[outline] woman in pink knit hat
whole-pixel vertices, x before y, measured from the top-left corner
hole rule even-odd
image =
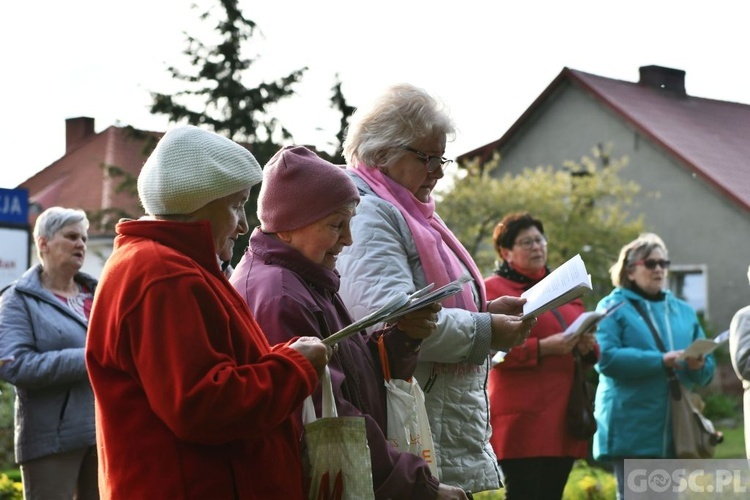
[[[271,343],[286,342],[294,334],[314,335],[323,339],[351,324],[352,320],[338,295],[339,276],[335,268],[339,252],[352,243],[349,225],[359,201],[358,190],[343,169],[324,160],[308,149],[298,146],[281,149],[266,165],[258,203],[258,215],[261,225],[252,233],[248,247],[230,280],[246,301]],[[375,499],[466,499],[462,490],[439,482],[423,459],[410,453],[397,451],[386,438],[386,392],[378,356],[377,340],[382,337],[387,350],[393,378],[406,379],[411,377],[422,340],[434,331],[439,306],[431,306],[401,318],[396,324],[369,335],[354,335],[340,342],[329,363],[334,394],[339,416],[364,416],[372,467],[372,480]],[[321,392],[318,387],[312,397],[320,404]]]

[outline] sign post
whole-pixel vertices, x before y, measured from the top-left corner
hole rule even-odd
[[[0,188],[0,290],[20,277],[30,267],[30,251],[31,245],[28,221],[29,212],[28,189],[6,189]]]

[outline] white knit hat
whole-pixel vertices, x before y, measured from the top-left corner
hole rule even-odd
[[[168,131],[159,142],[143,166],[137,181],[138,194],[146,213],[152,215],[168,215],[189,214],[215,200],[254,186],[262,181],[262,171],[257,161],[249,151],[235,142],[220,135],[191,126],[181,126]]]

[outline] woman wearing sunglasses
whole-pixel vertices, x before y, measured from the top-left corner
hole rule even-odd
[[[664,243],[656,234],[644,234],[622,248],[617,261],[610,270],[614,290],[598,304],[598,309],[605,309],[624,301],[624,305],[600,322],[596,334],[601,353],[596,369],[600,374],[595,403],[595,414],[598,426],[593,442],[594,459],[612,462],[618,484],[618,499],[624,498],[624,458],[675,458],[669,403],[669,388],[666,368],[673,368],[680,382],[688,388],[706,385],[712,378],[715,364],[712,356],[682,359],[680,355],[694,340],[706,337],[693,308],[667,290],[668,253]],[[659,338],[665,350],[659,348],[655,335]]]

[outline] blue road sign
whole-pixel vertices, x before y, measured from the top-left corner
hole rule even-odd
[[[0,223],[24,226],[28,224],[29,207],[28,198],[28,189],[6,189],[0,188]]]

